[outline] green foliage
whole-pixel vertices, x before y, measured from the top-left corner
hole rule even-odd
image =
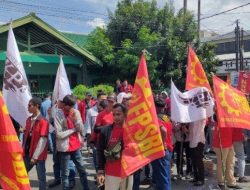
[[[117,3],[117,8],[114,13],[109,13],[109,22],[106,29],[102,29],[98,28],[91,33],[88,50],[92,51],[92,53],[104,62],[104,66],[100,71],[96,71],[101,76],[106,76],[101,79],[110,82],[118,78],[122,80],[127,79],[133,85],[137,70],[139,59],[143,49],[145,49],[150,53],[146,56],[149,75],[152,84],[156,84],[160,80],[165,86],[169,88],[171,77],[180,89],[184,88],[186,74],[187,56],[187,46],[195,41],[197,34],[196,20],[192,12],[180,10],[175,14],[173,10],[167,3],[163,8],[158,8],[156,0],[147,1],[145,0],[122,0]],[[202,44],[198,49],[198,55],[200,55],[201,61],[205,67],[205,72],[209,73],[214,70],[216,64],[215,55],[213,52],[214,48],[211,44]],[[157,88],[157,85],[151,85]]]
[[[81,100],[85,98],[86,92],[88,92],[88,87],[84,85],[80,84],[81,85],[77,85],[73,90],[73,94],[75,95],[77,99]]]
[[[110,94],[114,92],[114,88],[112,86],[108,85],[103,85],[103,84],[96,86],[92,87],[88,87],[84,85],[80,84],[81,85],[77,85],[73,90],[73,94],[77,97],[77,99],[81,100],[85,98],[87,92],[91,92],[94,97],[96,97],[98,91],[102,91],[106,93],[106,94]]]
[[[102,91],[106,93],[107,94],[112,94],[114,91],[114,87],[113,87],[109,85],[104,85],[102,84],[89,88],[89,91],[92,92],[93,96],[97,97],[96,96],[98,92],[98,91]]]
[[[113,52],[113,47],[109,39],[105,33],[105,30],[99,27],[97,27],[94,31],[90,33],[87,45],[86,46],[87,50],[88,50],[94,54],[95,56],[101,60],[106,63],[110,62],[114,57]]]

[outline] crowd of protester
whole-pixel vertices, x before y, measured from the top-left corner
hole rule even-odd
[[[89,188],[83,157],[81,150],[85,142],[88,153],[93,159],[93,163],[96,173],[96,184],[99,189],[114,190],[139,190],[140,184],[150,184],[154,189],[161,190],[171,190],[171,180],[187,180],[195,186],[204,186],[207,171],[204,164],[208,154],[215,154],[217,159],[216,170],[216,176],[218,185],[222,188],[226,186],[236,189],[241,189],[238,183],[248,182],[245,172],[245,164],[250,162],[250,131],[241,129],[223,128],[219,128],[216,116],[202,120],[190,123],[176,123],[171,121],[170,116],[171,112],[170,103],[170,97],[166,91],[154,94],[155,104],[159,123],[159,127],[162,139],[165,149],[165,156],[153,161],[148,165],[142,168],[126,178],[121,178],[121,153],[123,149],[123,126],[131,98],[133,88],[126,79],[123,83],[117,79],[114,94],[106,94],[102,91],[98,92],[97,97],[94,98],[90,92],[86,92],[86,98],[79,101],[72,95],[66,95],[63,99],[52,102],[49,93],[42,102],[40,98],[34,97],[29,101],[28,110],[31,115],[27,120],[25,128],[19,128],[17,123],[15,126],[23,146],[24,154],[24,160],[27,171],[29,171],[35,166],[39,183],[39,190],[45,190],[47,187],[52,188],[61,184],[63,190],[73,189],[75,185],[76,169],[80,177],[80,180],[84,190],[88,190]],[[48,185],[46,182],[46,163],[48,151],[53,154],[53,163],[54,181]],[[176,164],[177,176],[172,175],[174,162]],[[142,170],[145,172],[145,178],[140,180]],[[245,153],[247,156],[245,161]],[[235,165],[235,158],[237,161]]]

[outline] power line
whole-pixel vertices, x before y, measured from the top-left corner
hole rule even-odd
[[[108,15],[106,14],[93,11],[89,11],[77,9],[71,9],[67,7],[68,8],[60,7],[61,8],[55,7],[44,6],[40,5],[30,4],[15,2],[6,0],[2,2],[10,4],[12,4],[20,6],[20,5],[25,6],[31,7],[34,8],[42,9],[44,8],[46,10],[50,9],[51,10],[65,13],[65,11],[67,12],[68,10],[71,14],[73,12],[86,13],[98,15],[105,16],[107,17]]]
[[[200,20],[202,20],[214,17],[219,15],[224,14],[233,10],[235,10],[239,8],[246,7],[244,6],[250,5],[250,3],[248,3],[235,7],[234,8],[223,11],[209,16],[201,18]]]

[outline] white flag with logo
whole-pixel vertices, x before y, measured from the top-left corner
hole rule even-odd
[[[55,101],[60,100],[62,101],[65,96],[73,93],[71,91],[69,82],[64,65],[63,60],[61,55],[60,57],[60,63],[57,72],[54,88],[53,93],[52,100],[53,98],[53,103],[55,103]]]
[[[8,34],[7,47],[5,67],[4,71],[3,86],[3,96],[10,114],[20,125],[24,127],[27,117],[30,115],[28,111],[28,103],[31,98],[31,95],[27,79],[23,65],[18,48],[14,34],[12,29],[10,25]]]
[[[186,92],[182,93],[178,90],[172,81],[171,82],[171,119],[174,121],[183,123],[187,123],[205,119],[213,115],[214,113],[213,109],[214,105],[214,100],[206,87],[201,87],[195,88]]]

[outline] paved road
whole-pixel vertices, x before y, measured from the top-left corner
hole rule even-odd
[[[206,181],[204,186],[200,187],[195,187],[186,180],[178,180],[172,181],[172,189],[175,190],[216,190],[216,182],[214,177],[215,175],[215,170],[214,172],[213,176],[209,177],[206,177]],[[94,176],[95,172],[93,169],[92,161],[92,157],[87,157],[86,155],[85,159],[87,171],[89,175],[88,178],[90,185],[90,189],[93,190],[98,190],[94,182]],[[47,172],[46,173],[48,185],[53,179],[53,169],[52,164],[53,164],[52,160],[52,156],[50,153],[47,160],[46,165]],[[32,185],[32,190],[38,190],[38,182],[35,168],[34,168],[29,172],[31,187]],[[77,177],[76,181],[76,185],[74,189],[75,190],[80,190],[82,189],[79,181],[79,177]],[[243,183],[245,184],[240,184],[244,189],[245,190],[250,190],[250,183]],[[250,165],[249,163],[246,167],[246,175],[250,177]],[[141,190],[151,190],[153,189],[148,186],[140,186]],[[51,189],[54,190],[60,190],[62,186],[58,186],[58,187]],[[173,168],[174,176],[176,172],[176,170],[177,169]],[[213,159],[215,159],[213,155],[208,156]],[[215,169],[215,165],[214,164],[214,169]]]

